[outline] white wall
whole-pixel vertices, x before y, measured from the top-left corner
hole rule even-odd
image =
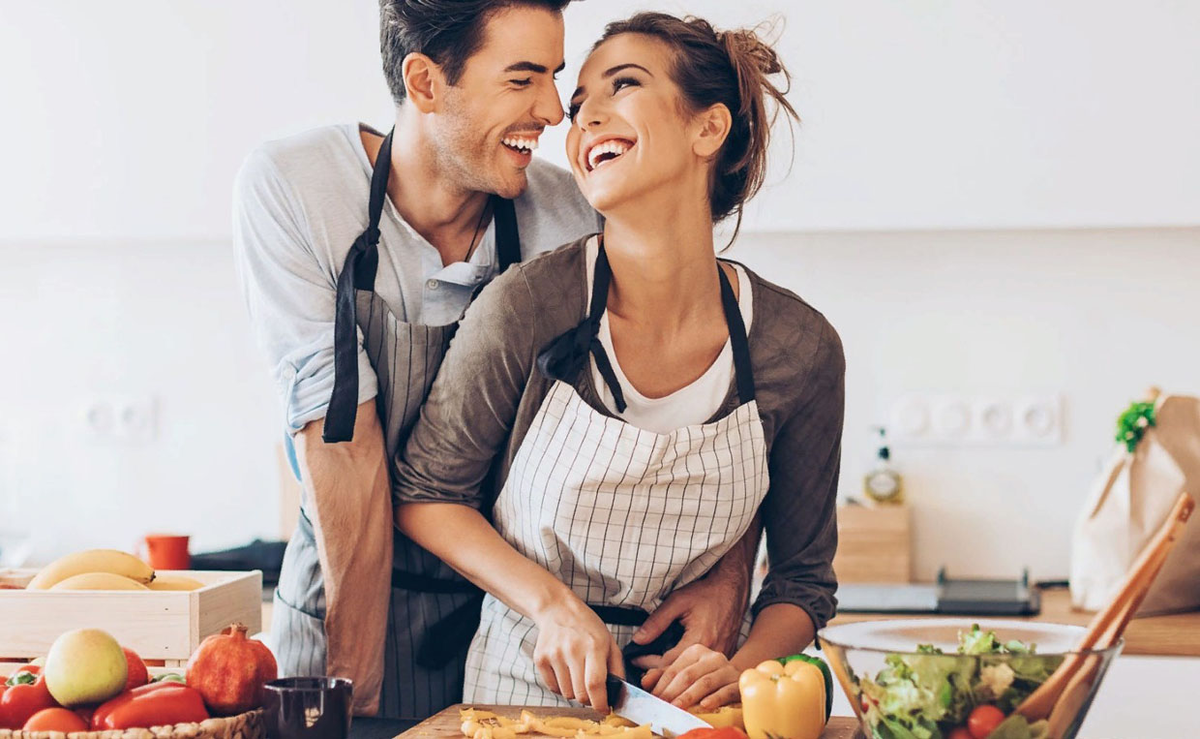
[[[570,6],[563,96],[573,90],[578,64],[606,21],[645,7],[699,13],[724,26],[754,24],[780,12],[788,18],[778,49],[795,75],[793,101],[803,117],[793,175],[765,194],[748,226],[768,230],[1200,225],[1200,74],[1193,43],[1200,35],[1200,2],[1104,0],[935,0],[824,2],[793,0],[594,0]],[[379,67],[376,0],[224,0],[57,0],[53,3],[0,0],[0,94],[7,113],[0,117],[0,143],[6,174],[0,181],[0,242],[33,239],[222,239],[228,235],[228,183],[246,152],[258,141],[310,126],[356,118],[384,127],[391,111]],[[562,132],[547,137],[542,152],[561,162]]]
[[[797,75],[794,99],[806,118],[793,177],[768,192],[734,254],[805,296],[827,313],[842,333],[849,361],[844,484],[854,492],[869,450],[865,430],[903,390],[1049,390],[1066,398],[1066,444],[1043,450],[896,448],[918,516],[918,574],[928,576],[940,562],[958,572],[1005,573],[1028,563],[1039,577],[1065,574],[1068,529],[1121,407],[1150,383],[1196,393],[1200,352],[1200,230],[1159,227],[1200,221],[1197,68],[1187,56],[1200,24],[1200,5],[1189,3],[886,2],[822,3],[699,1],[647,4],[696,10],[724,24],[756,21],[783,7],[790,16],[781,49]],[[236,295],[228,240],[230,180],[243,156],[258,140],[353,117],[384,126],[390,110],[378,64],[375,0],[214,2],[202,0],[31,3],[0,0],[0,153],[0,527],[34,532],[40,557],[88,545],[126,546],[149,529],[193,532],[198,550],[235,544],[276,531],[278,408]],[[142,394],[159,400],[159,435],[146,445],[97,445],[80,432],[82,410],[98,394]],[[625,0],[592,1],[570,7],[565,88],[603,21],[635,7]],[[915,231],[916,226],[1151,224],[1144,229]],[[562,130],[548,134],[543,151],[557,158]]]

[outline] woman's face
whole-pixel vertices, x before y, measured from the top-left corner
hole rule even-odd
[[[670,77],[670,49],[662,42],[641,34],[625,33],[605,41],[589,57],[580,71],[578,86],[568,105],[572,123],[567,136],[567,155],[580,190],[594,208],[606,216],[623,206],[651,207],[662,199],[641,197],[651,192],[669,197],[681,188],[707,187],[707,162],[693,150],[693,132],[684,112],[680,90]]]

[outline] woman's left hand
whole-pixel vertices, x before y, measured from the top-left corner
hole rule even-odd
[[[699,644],[693,644],[684,651],[667,667],[649,671],[643,681],[643,687],[658,697],[686,709],[698,704],[704,709],[713,709],[738,700],[739,695],[738,682],[741,672],[724,654]]]

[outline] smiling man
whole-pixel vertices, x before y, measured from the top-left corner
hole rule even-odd
[[[250,155],[236,179],[234,205],[235,246],[241,283],[258,341],[268,357],[285,407],[289,446],[294,444],[296,472],[303,484],[300,523],[286,551],[270,629],[281,675],[336,675],[354,679],[355,713],[420,719],[460,700],[466,648],[478,622],[480,591],[431,554],[392,529],[391,462],[420,410],[457,323],[475,291],[508,266],[600,230],[597,216],[577,190],[570,174],[532,157],[541,133],[564,118],[553,76],[563,65],[563,9],[570,0],[381,0],[381,46],[384,72],[397,112],[389,136],[358,123],[326,127],[265,144]],[[726,646],[735,636],[745,601],[746,557],[741,551],[720,572],[664,604],[647,625],[644,642],[678,618],[687,628],[684,641]]]

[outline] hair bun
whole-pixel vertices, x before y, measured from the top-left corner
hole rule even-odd
[[[735,69],[742,69],[744,64],[751,64],[756,71],[765,76],[782,72],[784,68],[773,48],[760,37],[755,29],[736,29],[717,33],[718,40],[724,47]]]

